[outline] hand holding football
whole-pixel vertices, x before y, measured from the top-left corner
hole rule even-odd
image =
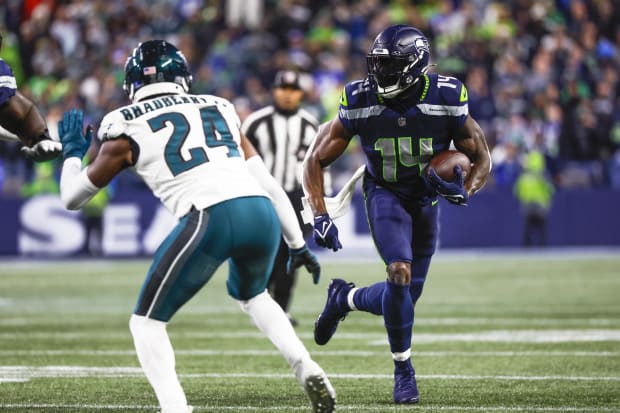
[[[436,153],[431,159],[426,169],[425,174],[428,174],[429,169],[434,169],[437,175],[442,179],[446,181],[452,181],[454,178],[454,169],[457,164],[461,167],[463,178],[465,179],[471,171],[471,162],[468,157],[464,153],[454,150],[447,150]]]

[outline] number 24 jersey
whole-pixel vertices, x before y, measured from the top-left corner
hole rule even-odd
[[[185,215],[191,208],[202,209],[225,200],[247,196],[268,196],[249,172],[246,165],[244,154],[240,146],[240,120],[232,104],[225,99],[210,95],[177,94],[154,97],[112,111],[104,117],[98,131],[98,137],[102,142],[124,136],[130,139],[134,155],[134,169],[152,191],[177,218]]]

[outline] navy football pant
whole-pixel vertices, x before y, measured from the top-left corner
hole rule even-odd
[[[421,205],[417,202],[408,203],[401,200],[391,192],[365,179],[364,186],[366,206],[370,229],[378,252],[387,266],[395,262],[407,262],[411,264],[411,281],[409,286],[398,286],[387,281],[377,283],[368,287],[359,289],[354,297],[354,304],[360,310],[383,316],[392,353],[402,352],[410,347],[415,304],[421,295],[437,240],[437,229],[438,209],[436,204]]]
[[[280,239],[280,224],[270,199],[258,196],[232,199],[222,202],[200,211],[193,210],[182,218],[156,251],[153,262],[149,270],[136,305],[135,314],[167,322],[176,311],[207,283],[221,264],[228,259],[229,273],[227,281],[228,293],[237,300],[248,300],[265,291]]]
[[[437,203],[433,204],[421,205],[416,201],[407,202],[400,199],[393,193],[369,180],[365,180],[364,185],[365,204],[371,233],[376,247],[383,261],[388,265],[397,261],[413,263],[415,257],[429,257],[433,255],[437,240],[437,234],[438,208]],[[428,268],[421,267],[425,274]],[[414,276],[419,277],[419,273]]]

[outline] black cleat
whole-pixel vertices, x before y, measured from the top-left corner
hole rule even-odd
[[[419,402],[419,393],[417,387],[415,376],[415,371],[409,359],[405,362],[397,362],[400,366],[395,367],[394,376],[394,388],[393,392],[394,402],[400,404],[411,404]]]
[[[331,338],[335,332],[340,321],[344,319],[350,310],[347,301],[347,296],[350,290],[355,287],[355,284],[346,282],[344,279],[331,279],[328,289],[328,297],[324,309],[315,322],[314,335],[315,342],[320,345],[326,344]]]

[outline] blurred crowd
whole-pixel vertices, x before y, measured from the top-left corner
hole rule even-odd
[[[357,1],[329,0],[0,0],[0,30],[5,38],[1,56],[13,67],[21,92],[31,97],[47,118],[52,134],[56,134],[56,122],[66,108],[83,107],[88,122],[96,126],[106,112],[128,103],[122,88],[124,60],[140,41],[159,37],[171,41],[185,53],[194,75],[192,93],[212,93],[232,100],[242,119],[252,111],[271,103],[270,89],[275,72],[288,67],[305,73],[306,107],[322,121],[335,114],[343,84],[366,76],[365,56],[376,34],[392,23],[405,23],[418,27],[430,38],[433,70],[462,79],[468,87],[470,114],[482,125],[491,147],[494,166],[492,177],[485,190],[512,188],[523,170],[523,158],[533,151],[544,155],[546,173],[556,188],[620,188],[620,3],[616,0],[515,0],[508,2],[484,0],[363,0]],[[34,165],[20,156],[17,144],[0,143],[0,181],[4,196],[22,196],[34,179],[58,179],[58,164],[55,171]],[[347,157],[334,168],[335,187],[362,162],[358,147],[352,146]],[[117,185],[118,190],[142,185],[128,172]]]

